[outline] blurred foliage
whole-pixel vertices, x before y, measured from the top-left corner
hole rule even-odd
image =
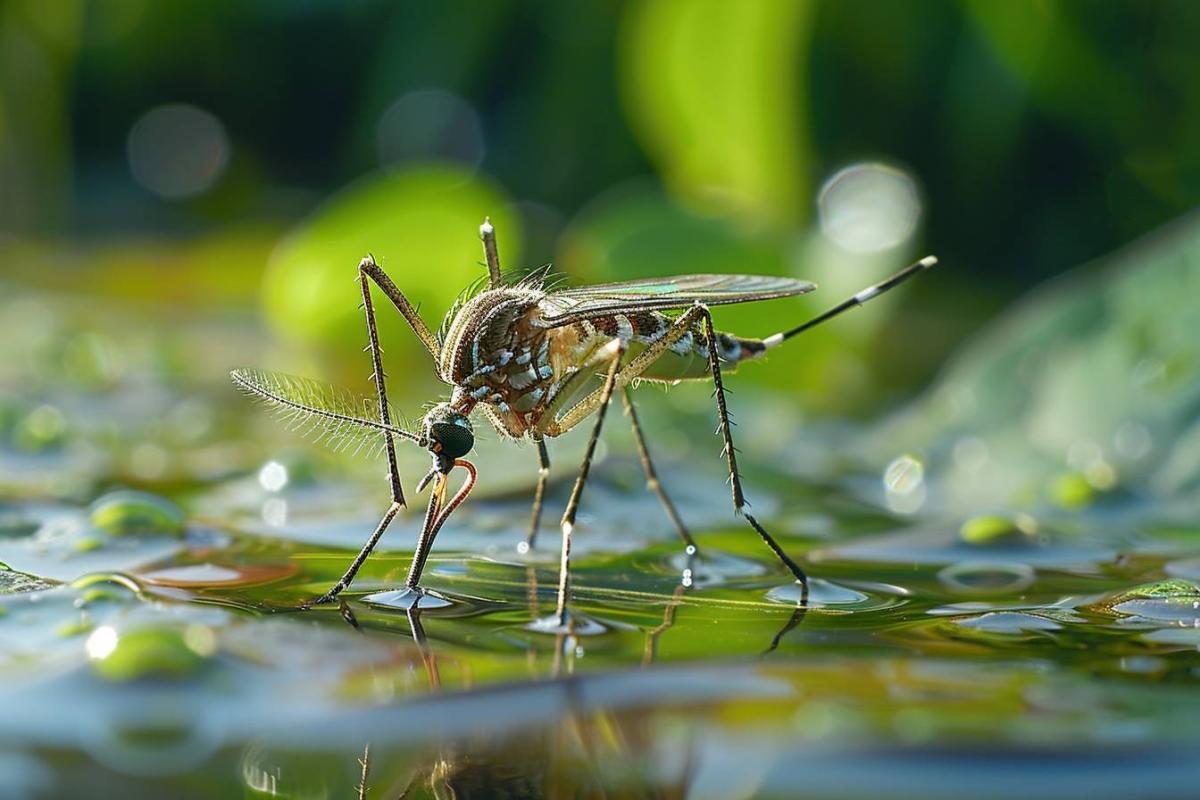
[[[722,325],[765,335],[928,248],[947,265],[865,323],[847,320],[741,379],[798,387],[797,403],[842,411],[872,408],[920,383],[954,342],[1030,283],[1097,256],[1192,207],[1200,189],[1200,19],[1188,1],[1096,5],[1079,0],[742,3],[695,2],[438,4],[173,2],[8,0],[0,9],[0,252],[6,278],[79,291],[248,306],[269,260],[263,308],[284,340],[347,370],[360,333],[343,301],[353,287],[329,288],[368,250],[405,273],[398,278],[433,322],[478,266],[475,228],[484,212],[498,219],[506,266],[528,268],[553,260],[576,281],[699,269],[782,272],[820,280],[820,300],[728,312]],[[925,213],[911,237],[865,263],[825,237],[816,201],[820,186],[842,167],[870,160],[891,164],[916,181]],[[355,194],[433,174],[456,174],[471,188],[428,201],[446,212],[436,226],[413,212],[421,201],[382,190],[370,205],[352,206]],[[193,127],[149,144],[131,134],[149,112],[181,107],[213,126],[206,140]],[[147,169],[186,169],[202,169],[173,200],[143,185]],[[416,350],[388,319],[390,347],[401,369],[414,372]],[[179,273],[172,251],[208,253]],[[273,257],[267,255],[280,230],[293,229]],[[439,190],[411,182],[408,192]]]
[[[804,221],[809,151],[802,109],[806,104],[803,66],[815,4],[808,2],[729,3],[713,0],[685,3],[658,0],[629,6],[622,44],[621,79],[633,128],[640,133],[667,186],[691,207],[727,215],[753,228],[794,229]]]
[[[1200,284],[1200,17],[1192,0],[872,0],[411,3],[310,0],[0,0],[0,668],[4,669],[0,795],[111,796],[352,795],[366,738],[374,744],[370,796],[535,784],[547,794],[794,795],[798,785],[832,796],[1039,796],[1055,797],[1184,796],[1196,783],[1200,456],[1200,320],[1193,307]],[[454,603],[415,620],[385,600],[407,571],[420,514],[400,514],[338,608],[296,609],[339,577],[385,502],[379,464],[303,445],[227,386],[230,366],[286,369],[365,389],[368,370],[355,264],[372,252],[435,329],[459,290],[484,274],[477,229],[485,215],[496,223],[503,266],[523,270],[550,261],[574,283],[691,272],[783,273],[819,281],[819,294],[717,311],[718,326],[759,337],[794,324],[930,250],[942,265],[899,293],[746,367],[729,383],[770,389],[732,396],[753,509],[815,576],[806,608],[760,541],[731,514],[706,386],[682,386],[643,407],[662,475],[704,555],[686,562],[635,462],[627,426],[607,426],[573,545],[573,605],[582,629],[559,637],[536,623],[554,607],[558,556],[549,539],[520,557],[534,454],[479,436],[480,489],[439,536],[425,578]],[[375,294],[395,403],[410,414],[436,391],[426,355],[381,295]],[[562,509],[582,441],[555,441],[547,509]],[[915,391],[955,347],[933,389],[871,429],[845,421]],[[864,165],[893,183],[834,209],[836,180]],[[428,453],[405,446],[398,455],[406,482],[428,468]],[[1003,312],[1019,292],[1083,264]]]
[[[1160,510],[1182,501],[1181,513],[1192,514],[1200,486],[1200,316],[1194,312],[1194,299],[1200,291],[1200,217],[1193,214],[1105,259],[1063,277],[1016,305],[954,356],[927,396],[879,428],[867,446],[877,460],[903,449],[915,449],[928,463],[937,492],[933,505],[961,510],[991,505],[1086,507],[1108,494],[1154,497]]]
[[[444,312],[463,288],[486,275],[478,233],[479,224],[489,213],[498,230],[498,245],[504,257],[516,261],[520,253],[520,231],[506,199],[494,185],[454,166],[420,168],[363,180],[340,192],[282,242],[273,255],[266,273],[263,296],[267,316],[275,331],[294,342],[333,355],[326,367],[340,377],[358,376],[352,385],[360,384],[369,371],[361,353],[366,337],[357,264],[369,252],[414,304],[427,304],[423,314],[426,324],[436,332]],[[377,323],[389,363],[410,367],[393,373],[396,385],[413,397],[420,388],[432,389],[436,379],[425,350],[383,293],[376,290]]]

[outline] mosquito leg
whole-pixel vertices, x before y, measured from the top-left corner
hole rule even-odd
[[[718,348],[711,315],[703,304],[697,303],[695,308],[699,310],[702,318],[720,425],[720,431],[724,441],[723,455],[726,459],[730,474],[730,481],[735,512],[743,516],[802,586],[802,603],[807,602],[808,582],[805,573],[787,554],[759,522],[746,509],[746,502],[736,461],[736,452],[732,438],[730,418],[727,407],[720,366]]]
[[[627,385],[622,391],[623,402],[632,427],[639,456],[647,481],[647,488],[656,495],[679,535],[685,544],[688,555],[695,555],[698,551],[696,544],[662,485],[650,456],[639,420]]]
[[[376,263],[373,257],[369,255],[360,261],[359,270],[360,277],[365,276],[370,278],[384,293],[408,323],[417,337],[433,359],[435,367],[440,373],[440,348],[436,338],[419,315],[416,309],[389,277]]]
[[[600,406],[604,395],[604,385],[564,408],[564,401],[578,388],[573,381],[588,377],[592,374],[581,369],[576,375],[568,379],[555,398],[548,404],[538,425],[538,432],[551,437],[560,435],[572,429]],[[648,346],[618,370],[613,388],[623,388],[642,374],[685,334],[689,332],[699,317],[700,309],[691,308],[673,322],[666,334],[655,343]]]
[[[548,451],[543,438],[539,435],[535,440],[537,445],[539,462],[538,477],[526,540],[517,548],[523,553],[533,549],[540,522],[543,507],[544,497],[549,475],[550,463]]]
[[[330,602],[353,581],[355,576],[382,536],[387,527],[401,508],[401,504],[393,503],[385,513],[375,531],[340,579],[325,594],[308,604],[317,605]]]
[[[350,583],[362,564],[372,551],[388,525],[405,502],[398,467],[394,440],[391,432],[383,432],[388,463],[389,477],[392,503],[376,530],[337,584],[314,602],[318,604],[330,601]],[[368,336],[368,347],[372,363],[372,379],[376,386],[380,422],[387,427],[391,425],[389,406],[375,317],[368,279],[371,268],[378,270],[369,256],[360,263],[359,277]]]
[[[608,370],[595,425],[588,443],[578,476],[573,488],[565,511],[561,521],[562,539],[562,547],[556,615],[560,627],[566,626],[567,602],[569,579],[570,541],[583,489],[588,477],[595,449],[601,433],[607,409],[610,403],[623,350],[617,349]]]
[[[439,491],[436,487],[430,494],[429,504],[427,509],[424,527],[419,536],[408,575],[405,584],[409,589],[417,589],[420,577],[429,554],[436,533],[433,529],[440,503]]]
[[[368,278],[370,273],[367,265],[373,267],[374,263],[369,257],[360,264],[359,280],[361,288],[368,335],[368,344],[373,368],[372,379],[376,387],[378,400],[380,422],[390,426],[391,422],[382,361],[382,352],[380,348]],[[384,432],[385,445],[388,462],[392,502],[402,507],[405,503],[398,468],[394,440],[390,433]]]

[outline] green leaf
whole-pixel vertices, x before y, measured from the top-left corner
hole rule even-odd
[[[811,2],[679,2],[654,0],[629,5],[619,54],[622,87],[632,127],[673,192],[692,208],[729,215],[743,222],[783,229],[795,228],[805,215],[809,165],[805,108],[805,64],[813,6]]]
[[[419,305],[427,326],[436,331],[442,314],[465,286],[486,273],[478,231],[485,217],[490,216],[497,229],[502,263],[506,269],[520,265],[521,232],[508,200],[495,185],[465,169],[448,165],[419,167],[400,173],[372,176],[352,185],[331,199],[285,239],[272,258],[265,277],[262,302],[271,327],[285,340],[326,355],[331,367],[357,377],[356,387],[370,370],[364,350],[366,335],[357,270],[359,260],[371,253],[412,303]],[[401,317],[378,289],[374,291],[377,321],[389,368],[394,374],[398,367],[410,370],[403,381],[392,381],[398,393],[413,379],[432,385],[432,363]]]

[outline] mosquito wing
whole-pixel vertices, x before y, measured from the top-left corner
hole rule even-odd
[[[794,296],[812,291],[817,287],[810,282],[782,277],[727,274],[693,274],[595,285],[557,290],[551,293],[542,301],[543,321],[549,327],[564,325],[580,320],[607,316],[617,313],[634,313],[644,311],[660,311],[686,308],[698,301],[710,305],[732,304]]]
[[[354,449],[356,453],[364,451],[379,452],[385,443],[384,433],[389,433],[416,442],[417,436],[394,425],[385,425],[378,420],[377,400],[354,395],[344,390],[315,380],[257,369],[235,369],[229,375],[240,390],[276,410],[291,430],[314,436],[314,441],[324,441],[336,450]],[[401,418],[391,409],[390,419],[396,420]]]

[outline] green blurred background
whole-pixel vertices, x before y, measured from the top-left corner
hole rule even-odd
[[[719,325],[747,335],[768,335],[930,251],[945,265],[894,297],[814,334],[739,380],[784,389],[809,410],[853,415],[877,410],[918,389],[957,342],[1034,284],[1112,250],[1191,208],[1200,188],[1200,17],[1195,2],[1053,2],[1049,0],[771,2],[542,2],[438,3],[192,0],[5,0],[0,10],[0,283],[124,305],[131,314],[222,315],[268,322],[268,366],[366,385],[354,265],[372,251],[435,327],[457,292],[481,273],[477,226],[485,214],[496,222],[505,266],[526,269],[551,261],[575,283],[702,270],[793,274],[822,284],[812,298],[721,311]],[[398,405],[411,407],[437,390],[415,343],[389,314],[384,325]]]

